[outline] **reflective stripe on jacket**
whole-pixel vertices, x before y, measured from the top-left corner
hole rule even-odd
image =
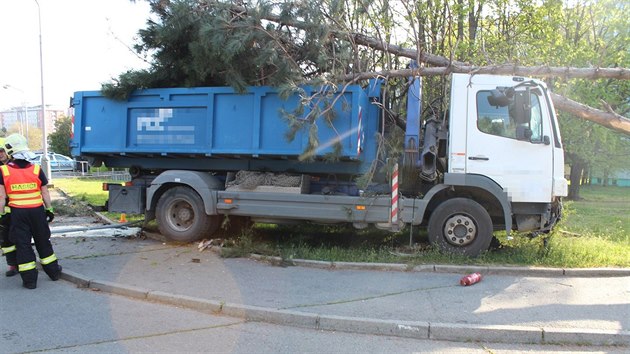
[[[8,206],[16,208],[34,208],[43,205],[43,201],[41,193],[41,181],[39,178],[40,166],[34,164],[24,168],[15,168],[4,165],[0,166],[3,176],[6,193],[9,199]]]

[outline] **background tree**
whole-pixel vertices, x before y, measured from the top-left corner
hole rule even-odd
[[[43,140],[43,130],[38,127],[33,126],[29,125],[28,131],[26,135],[28,142],[29,148],[33,151],[41,151],[43,148],[42,142]]]
[[[70,156],[71,151],[69,142],[70,142],[72,123],[71,118],[64,115],[60,115],[56,120],[54,124],[54,131],[48,135],[48,143],[52,151],[63,155]]]
[[[543,56],[550,61],[561,61],[577,66],[630,67],[630,30],[627,25],[627,17],[630,5],[607,0],[595,2],[578,2],[572,7],[566,7],[556,12],[554,7],[547,11],[556,15],[546,17],[550,20],[545,24],[560,29],[551,34],[551,27],[547,31],[553,40],[549,47],[550,53]],[[626,137],[590,122],[576,120],[568,114],[559,112],[567,160],[570,167],[570,182],[569,199],[579,199],[579,187],[586,178],[585,171],[613,174],[617,171],[630,168],[628,161],[617,157],[623,154]],[[630,113],[630,82],[626,81],[605,79],[595,80],[559,80],[549,80],[552,90],[591,106],[604,105],[623,115]]]

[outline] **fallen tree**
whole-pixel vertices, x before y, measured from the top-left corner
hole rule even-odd
[[[334,31],[330,33],[341,39],[348,38],[357,44],[364,45],[373,49],[384,51],[392,54],[416,60],[431,65],[436,66],[435,70],[418,70],[417,74],[422,76],[443,75],[453,72],[460,73],[470,73],[546,77],[576,78],[587,79],[607,79],[630,80],[630,69],[626,68],[585,68],[563,67],[537,66],[521,66],[512,64],[508,64],[484,66],[474,66],[463,62],[453,61],[447,58],[427,53],[421,53],[415,50],[406,49],[397,45],[387,44],[373,38],[358,34],[344,34]]]
[[[517,67],[506,65],[469,68],[465,69],[452,67],[436,67],[369,72],[343,76],[342,80],[350,82],[372,78],[385,77],[434,76],[445,75],[452,72],[484,74],[494,74],[528,76],[559,76],[552,74],[558,70],[563,70],[566,75],[575,75],[570,77],[591,78],[595,75],[599,75],[591,69],[577,68],[557,68],[529,67]],[[558,94],[552,93],[552,98],[555,108],[621,133],[630,135],[630,120],[614,112],[610,106],[604,102],[607,112],[577,102]],[[621,79],[627,75],[628,69],[615,70],[610,68],[605,75],[615,74]],[[523,75],[528,71],[530,75]]]
[[[429,67],[414,69],[405,69],[363,73],[347,75],[341,78],[346,81],[352,81],[377,77],[384,77],[388,76],[392,77],[416,75],[417,76],[435,76],[446,75],[450,73],[466,73],[483,74],[506,75],[537,77],[554,77],[567,78],[590,79],[594,80],[599,79],[607,79],[630,80],[630,69],[622,68],[590,68],[556,67],[542,66],[530,67],[507,64],[502,65],[481,66],[461,65],[451,65],[443,67]]]
[[[464,73],[510,75],[537,77],[556,77],[568,79],[605,79],[630,80],[630,68],[583,68],[539,66],[522,66],[510,64],[483,66],[475,66],[459,61],[455,61],[445,57],[406,48],[379,40],[362,34],[331,30],[329,32],[330,36],[398,56],[409,58],[434,67],[426,67],[415,69],[389,70],[385,71],[350,74],[339,78],[345,81],[355,81],[377,77],[436,76],[452,73]],[[577,102],[558,94],[553,94],[552,99],[557,109],[567,112],[575,116],[595,123],[624,134],[630,135],[630,119],[617,114],[606,102],[602,103],[608,111],[603,111]],[[268,15],[263,19],[283,25],[290,26],[303,30],[308,30],[311,26],[295,21],[288,21],[280,16]],[[241,16],[247,14],[247,9],[239,6],[233,6],[233,11]]]
[[[572,114],[583,119],[591,121],[621,133],[630,134],[630,119],[624,117],[614,112],[610,106],[604,102],[607,112],[599,110],[569,99],[563,96],[553,93],[552,94],[552,99],[556,108],[558,109]]]
[[[103,85],[103,92],[111,98],[123,98],[137,88],[156,87],[229,85],[241,90],[250,85],[266,85],[279,86],[283,90],[290,90],[303,83],[323,84],[341,81],[349,83],[374,77],[443,76],[452,73],[493,74],[550,78],[600,80],[630,80],[630,69],[615,67],[573,67],[527,66],[508,64],[477,66],[414,48],[407,48],[345,28],[340,20],[325,14],[320,17],[309,15],[307,11],[319,11],[303,4],[287,2],[285,7],[268,4],[250,8],[243,6],[246,2],[219,1],[177,2],[151,0],[153,9],[162,18],[164,23],[150,21],[148,28],[140,32],[143,43],[135,48],[144,51],[154,51],[155,64],[150,70],[130,71],[121,75],[115,83]],[[554,103],[559,110],[630,136],[630,119],[618,114],[605,101],[599,109],[573,101],[560,95],[553,95]],[[421,64],[419,69],[378,70],[382,68],[399,68],[406,63],[398,57],[412,59]],[[384,62],[379,59],[361,57],[367,52],[371,55],[381,53],[393,60]]]

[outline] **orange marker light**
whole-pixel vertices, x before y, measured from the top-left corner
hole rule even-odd
[[[366,206],[364,205],[357,205],[355,206],[356,210],[366,210]]]
[[[233,203],[233,199],[224,199],[224,203],[227,204],[231,204]]]

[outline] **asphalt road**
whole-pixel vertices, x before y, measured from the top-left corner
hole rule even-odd
[[[463,343],[316,330],[255,322],[224,316],[218,316],[164,304],[142,301],[98,291],[77,288],[75,284],[62,280],[55,283],[41,277],[37,290],[27,290],[20,287],[19,279],[0,277],[0,353],[212,353],[436,353],[598,353],[625,353],[624,348],[544,345],[528,345],[481,343]]]

